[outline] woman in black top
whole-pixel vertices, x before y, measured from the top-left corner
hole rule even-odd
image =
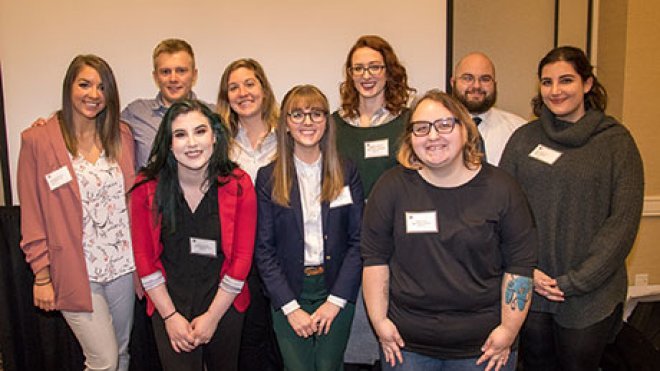
[[[453,367],[470,370],[513,370],[515,366],[514,340],[528,310],[536,248],[533,224],[524,195],[513,179],[502,171],[481,161],[482,155],[477,148],[478,132],[466,109],[452,97],[439,91],[430,91],[414,106],[398,156],[402,165],[389,170],[376,183],[366,208],[362,234],[362,254],[365,264],[363,285],[368,312],[381,344],[384,369],[408,370]]]

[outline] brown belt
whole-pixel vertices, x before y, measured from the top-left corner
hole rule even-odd
[[[314,276],[319,275],[324,273],[324,269],[323,266],[319,265],[320,266],[308,266],[304,268],[304,274],[307,276]]]

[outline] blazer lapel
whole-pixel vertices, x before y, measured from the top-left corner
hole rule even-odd
[[[304,230],[301,200],[300,190],[296,174],[295,173],[292,182],[292,186],[290,200],[291,207],[294,213],[295,219],[295,223],[298,230],[299,235],[304,237]]]
[[[237,198],[236,193],[238,190],[230,184],[226,184],[223,186],[218,186],[218,207],[221,231],[221,237],[223,253],[227,255],[227,258],[230,258],[232,254],[235,229],[234,227],[237,202]],[[226,181],[226,179],[221,179],[220,177],[219,181]]]
[[[53,152],[59,164],[64,164],[68,169],[72,179],[68,184],[64,185],[70,188],[78,202],[82,204],[77,178],[70,159],[59,124],[58,119],[49,120],[49,121],[46,127],[48,131],[48,139],[53,149]]]

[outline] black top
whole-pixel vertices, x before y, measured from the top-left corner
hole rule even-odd
[[[176,223],[177,227],[173,235],[164,227],[160,237],[164,247],[161,259],[167,278],[167,289],[177,311],[189,320],[204,313],[210,305],[218,289],[221,269],[224,257],[221,247],[221,237],[219,217],[217,187],[210,187],[202,199],[195,212],[191,211],[187,203],[183,200],[181,210],[177,217]],[[215,241],[215,246],[216,257],[192,253],[191,238],[196,238]]]
[[[389,265],[390,271],[389,311],[388,316],[396,325],[406,344],[406,350],[434,357],[448,359],[474,357],[482,354],[480,349],[490,333],[501,321],[501,284],[505,272],[531,277],[536,260],[536,242],[532,219],[525,197],[516,182],[502,170],[486,164],[474,178],[462,186],[451,188],[440,188],[427,183],[417,171],[398,166],[386,172],[376,184],[367,203],[362,234],[362,255],[366,266]],[[415,232],[413,220],[421,215],[426,215],[428,223],[426,229],[437,229],[437,232]]]

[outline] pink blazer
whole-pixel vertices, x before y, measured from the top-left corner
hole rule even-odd
[[[70,160],[60,128],[58,119],[54,115],[43,127],[29,128],[21,134],[21,145],[18,164],[18,189],[21,211],[21,225],[22,239],[20,244],[34,273],[49,266],[55,294],[55,308],[59,310],[92,312],[91,293],[85,260],[82,247],[82,206],[78,182]],[[120,127],[121,133],[121,154],[118,161],[124,177],[125,190],[129,190],[134,180],[134,152],[132,135],[127,125],[122,123]],[[51,191],[45,176],[65,166],[73,180]]]
[[[256,197],[253,185],[248,175],[243,170],[236,168],[233,172],[233,176],[218,179],[226,184],[218,187],[218,200],[221,234],[221,247],[225,257],[220,272],[221,281],[225,275],[240,281],[245,281],[250,271],[254,249],[257,212]],[[163,249],[160,237],[160,218],[156,219],[154,197],[156,191],[157,181],[153,180],[142,184],[131,192],[130,202],[131,224],[135,261],[138,274],[141,278],[159,271],[166,277],[166,273],[160,259]],[[234,300],[233,306],[240,312],[244,312],[249,305],[250,299],[248,285],[244,284],[243,288]],[[152,315],[155,308],[148,296],[147,314]]]

